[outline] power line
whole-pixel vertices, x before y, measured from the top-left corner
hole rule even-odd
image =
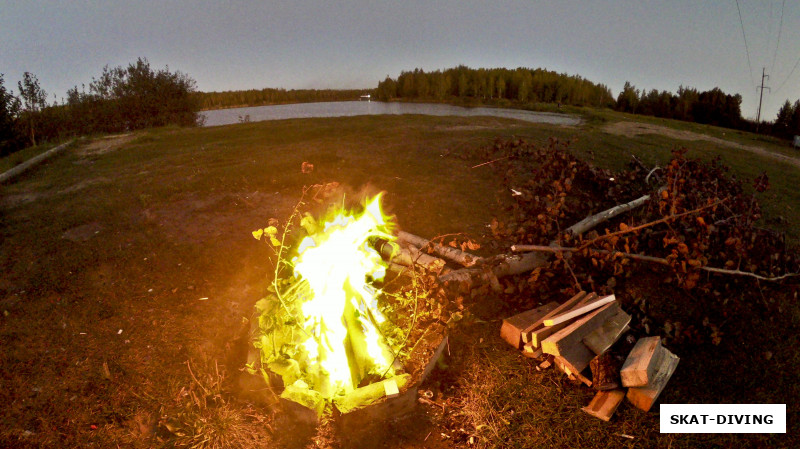
[[[778,94],[777,93],[786,83],[791,77],[800,62],[800,58],[799,57],[797,61],[795,64],[787,77],[776,90],[774,93]]]
[[[782,29],[783,18],[784,12],[785,0],[783,0],[782,4],[780,21],[779,30],[777,37],[777,41],[775,50],[773,55],[773,59],[771,67],[771,72],[774,72],[774,70],[776,59],[777,54],[779,47]]]
[[[736,0],[737,11],[738,11],[740,22],[743,37],[746,51],[747,59],[751,81],[754,85],[754,80],[750,58],[749,54],[749,50],[746,38],[745,31],[742,19],[741,11],[740,9],[738,0]]]

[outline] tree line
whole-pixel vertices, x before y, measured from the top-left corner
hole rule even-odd
[[[701,92],[693,88],[679,87],[677,94],[666,91],[660,91],[653,89],[649,91],[636,89],[630,82],[626,82],[616,101],[616,110],[624,112],[688,121],[731,128],[742,129],[750,126],[741,115],[741,107],[742,97],[738,94],[733,95],[727,94],[718,88]]]
[[[474,69],[461,65],[454,68],[429,72],[418,69],[403,72],[395,79],[388,77],[377,85],[376,95],[379,100],[406,99],[414,99],[444,101],[455,99],[470,99],[482,101],[490,100],[523,103],[553,103],[579,106],[612,107],[615,101],[608,87],[602,84],[596,84],[576,75],[561,74],[543,69],[518,68],[514,70],[504,68],[484,69]]]
[[[411,71],[404,71],[396,78],[387,77],[379,83],[375,91],[376,98],[383,101],[404,100],[485,103],[526,107],[538,103],[552,103],[560,105],[606,107],[623,112],[667,118],[768,134],[783,138],[790,138],[794,135],[800,135],[800,99],[792,104],[787,99],[774,122],[757,122],[741,117],[742,96],[738,94],[729,94],[716,87],[706,91],[680,86],[677,93],[666,91],[638,89],[628,81],[615,99],[606,85],[594,83],[576,75],[570,75],[542,69],[518,68],[513,70],[504,68],[484,69],[474,69],[461,65],[453,68],[428,72],[418,68]]]
[[[233,91],[211,92],[198,92],[194,94],[202,110],[281,104],[315,102],[341,101],[356,100],[362,95],[372,93],[371,89],[365,90],[301,89],[264,88],[266,89],[256,89]]]
[[[800,100],[795,101],[792,105],[787,99],[779,111],[776,120],[772,125],[772,134],[782,138],[790,139],[796,135],[800,135]]]
[[[28,145],[34,146],[43,141],[57,140],[76,135],[119,132],[172,124],[183,126],[197,125],[199,107],[196,95],[196,82],[187,75],[177,71],[172,73],[168,68],[153,70],[146,58],[139,58],[136,62],[123,67],[110,68],[106,66],[98,78],[93,78],[89,85],[76,86],[68,90],[65,100],[48,103],[46,91],[42,88],[37,77],[26,71],[18,85],[18,96],[10,89],[6,87],[4,77],[0,74],[0,155],[4,155]]]

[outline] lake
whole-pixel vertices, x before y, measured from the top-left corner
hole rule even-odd
[[[250,121],[258,121],[303,118],[334,117],[366,115],[405,114],[416,114],[440,116],[490,116],[515,119],[531,122],[561,125],[578,125],[581,121],[579,117],[567,114],[484,107],[471,108],[442,104],[368,101],[341,101],[334,102],[304,103],[210,110],[200,112],[205,118],[204,126],[217,126],[238,123],[248,116]]]

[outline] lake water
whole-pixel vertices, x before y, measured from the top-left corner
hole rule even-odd
[[[481,107],[471,108],[442,104],[391,102],[365,101],[305,103],[211,110],[200,112],[205,118],[204,126],[217,126],[238,123],[247,116],[252,122],[259,121],[301,118],[336,117],[346,116],[398,114],[416,114],[440,116],[491,116],[522,120],[530,122],[563,125],[577,125],[582,120],[574,115],[555,113],[526,111],[522,110]]]

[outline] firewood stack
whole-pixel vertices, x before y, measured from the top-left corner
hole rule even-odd
[[[598,392],[584,411],[608,422],[625,396],[631,404],[645,411],[650,409],[674,372],[680,359],[662,346],[660,336],[639,339],[623,363],[608,351],[628,329],[632,317],[622,310],[614,295],[599,298],[595,293],[580,292],[559,306],[553,302],[502,320],[501,337],[529,358],[546,358],[537,368],[544,369],[553,364],[571,379],[595,388]],[[587,367],[591,367],[591,379],[583,374]]]

